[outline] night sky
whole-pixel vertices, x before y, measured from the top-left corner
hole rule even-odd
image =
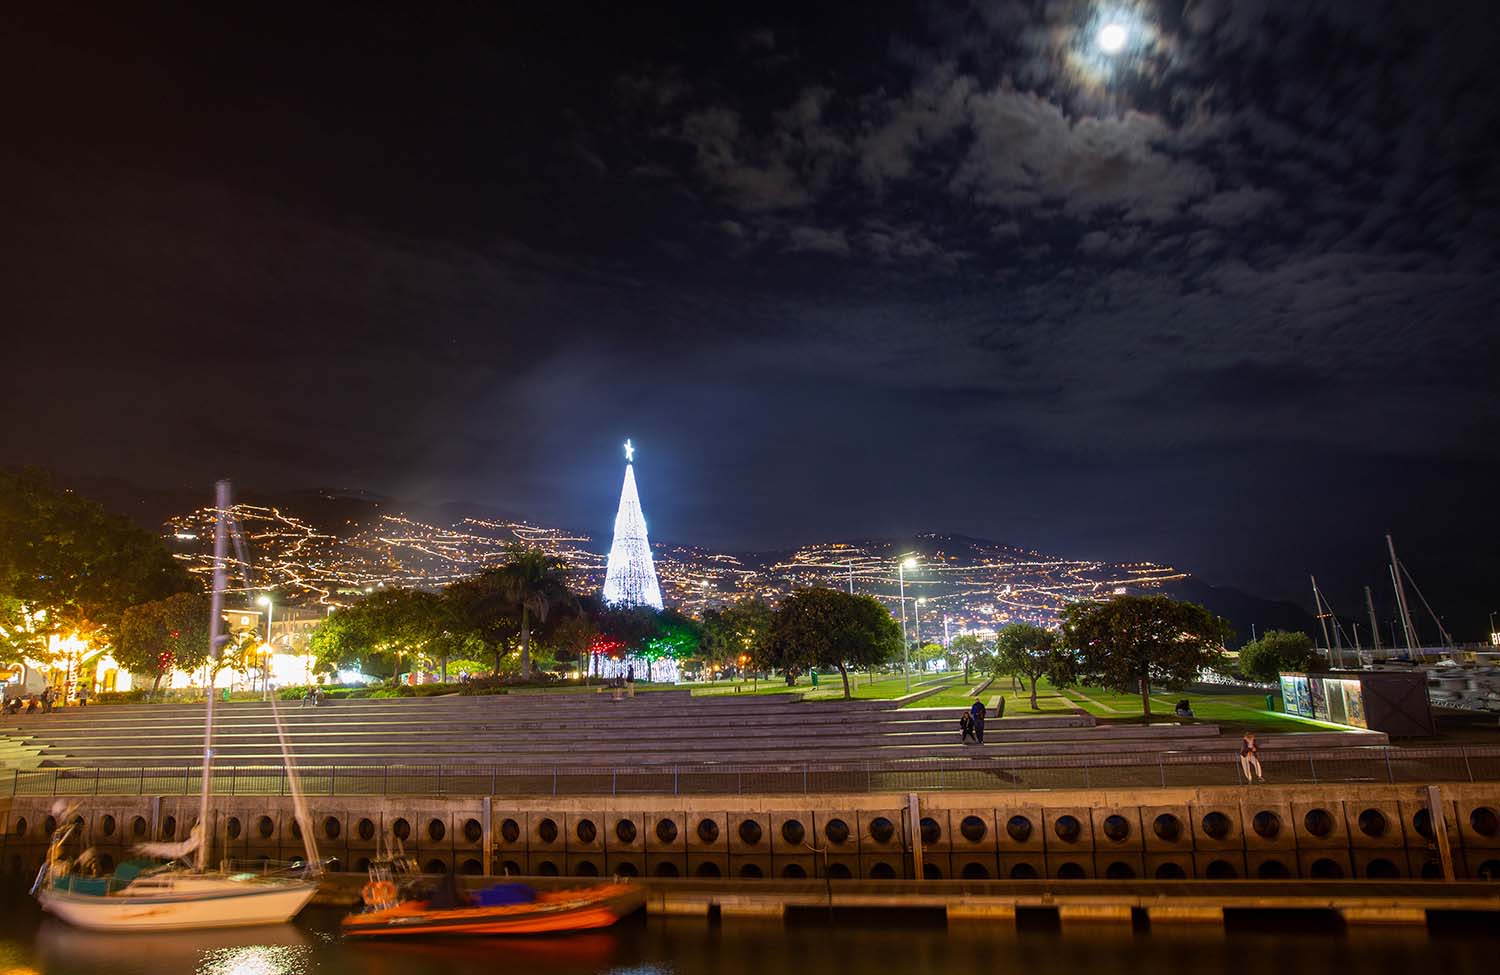
[[[150,487],[207,484],[217,475],[265,489],[352,486],[420,502],[481,501],[541,522],[608,532],[628,435],[655,538],[760,549],[843,536],[952,530],[1071,555],[1171,561],[1216,582],[1307,602],[1306,573],[1317,572],[1350,617],[1361,585],[1387,590],[1381,534],[1390,528],[1427,593],[1460,637],[1477,638],[1500,603],[1497,436],[1500,432],[1500,96],[1495,55],[1500,19],[1494,2],[993,2],[966,4],[483,4],[8,5],[0,15],[5,137],[0,142],[0,321],[5,322],[3,457],[76,475],[111,475]],[[1097,41],[1107,22],[1127,28],[1124,50],[1108,56]]]

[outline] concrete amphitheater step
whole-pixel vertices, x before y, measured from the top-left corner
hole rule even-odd
[[[1039,714],[1013,711],[1005,717],[996,718],[991,707],[987,715],[990,722],[1000,721],[1008,723],[1014,721],[1043,721],[1060,725],[1088,727],[1098,723],[1094,717],[1086,712],[1058,712],[1046,714]],[[905,708],[890,713],[890,720],[916,721],[929,719],[938,714],[951,717],[953,721],[969,708],[961,706],[924,707]]]
[[[478,716],[523,720],[549,715],[568,716],[602,713],[648,716],[661,713],[704,715],[714,714],[789,715],[834,714],[855,717],[886,713],[880,709],[850,706],[864,702],[819,703],[731,701],[720,703],[707,699],[654,703],[642,697],[616,702],[607,699],[542,708],[488,703],[496,699],[438,699],[434,701],[340,702],[313,709],[294,705],[278,708],[283,721],[290,723],[333,716],[349,720],[380,718],[407,720],[434,717],[445,719],[471,719]],[[203,722],[205,709],[200,705],[155,708],[100,707],[92,709],[74,709],[49,715],[16,716],[0,724],[0,730],[29,727],[100,726],[104,724]],[[268,705],[234,705],[216,707],[215,725],[240,721],[271,722],[273,713]]]
[[[293,735],[290,746],[299,761],[314,761],[325,755],[363,754],[388,760],[404,755],[425,756],[459,749],[521,755],[572,751],[677,754],[707,750],[756,750],[764,753],[790,749],[896,748],[951,744],[956,736],[952,728],[888,731],[876,734],[843,732],[809,734],[807,729],[721,727],[712,729],[684,727],[679,735],[641,734],[637,729],[607,728],[567,729],[557,732],[532,732],[526,735],[444,734],[392,736],[381,732],[338,730]],[[990,735],[992,745],[1042,745],[1091,749],[1104,740],[1118,747],[1157,749],[1182,747],[1188,742],[1219,739],[1216,727],[1203,725],[1190,727],[1030,730]],[[131,756],[189,759],[201,754],[201,734],[48,738],[35,740],[48,759],[88,762]],[[273,732],[216,734],[215,751],[222,759],[280,754],[278,739]]]
[[[790,708],[762,707],[747,704],[706,707],[685,707],[633,708],[611,704],[585,709],[576,708],[529,712],[500,709],[489,710],[472,708],[351,710],[325,708],[282,711],[279,717],[289,726],[330,721],[382,721],[412,723],[532,723],[549,720],[570,721],[594,717],[614,717],[643,722],[663,715],[698,719],[723,716],[768,720],[831,721],[868,721],[891,720],[893,712],[847,709],[825,705],[794,705]],[[102,716],[37,716],[0,725],[0,729],[79,728],[91,729],[142,726],[202,725],[205,717],[201,710],[194,713],[108,715]],[[272,725],[272,715],[268,712],[216,712],[215,727],[243,724]],[[940,713],[928,712],[928,718]]]
[[[451,734],[529,737],[536,734],[619,731],[640,736],[683,733],[704,734],[759,734],[803,730],[809,733],[894,734],[934,731],[950,733],[958,728],[952,715],[933,714],[918,720],[893,720],[878,714],[863,716],[818,711],[789,716],[717,712],[709,714],[663,713],[641,716],[600,712],[569,716],[540,716],[527,720],[502,720],[487,716],[425,715],[418,719],[383,716],[354,720],[342,715],[324,715],[283,722],[292,738],[343,733],[368,735],[386,734],[404,737]],[[11,730],[12,736],[57,742],[140,737],[202,737],[202,721],[189,719],[153,720],[31,725]],[[990,722],[990,735],[1072,735],[1092,732],[1095,727],[1045,718]],[[1211,734],[1213,726],[1167,723],[1147,726],[1122,726],[1114,730],[1124,735]],[[235,720],[215,723],[215,738],[232,738],[237,735],[275,735],[273,721]]]
[[[520,751],[512,747],[465,746],[461,749],[424,747],[413,750],[355,748],[299,749],[296,754],[300,765],[483,765],[582,766],[695,763],[760,764],[771,762],[853,762],[958,756],[1049,755],[1156,755],[1164,752],[1236,754],[1237,738],[1198,738],[1169,742],[1146,740],[1129,741],[1103,737],[1091,742],[987,742],[984,747],[954,743],[935,744],[877,745],[855,740],[769,747],[710,741],[680,744],[672,749],[644,748],[628,743],[592,743],[586,748],[535,745]],[[46,756],[44,765],[77,766],[136,767],[196,765],[201,757],[194,749],[137,749],[105,754]],[[1290,748],[1346,748],[1357,744],[1338,732],[1264,738],[1262,745],[1269,753]],[[218,752],[218,760],[227,765],[280,765],[280,749],[244,749]],[[1383,735],[1357,736],[1359,745],[1385,744]]]
[[[426,716],[417,720],[395,716],[370,716],[360,719],[329,715],[284,722],[293,741],[347,733],[370,738],[381,735],[405,739],[455,735],[529,739],[539,735],[620,734],[644,738],[681,735],[853,734],[874,735],[956,732],[956,717],[935,714],[918,720],[889,720],[878,715],[866,716],[814,713],[789,716],[719,712],[708,714],[660,713],[642,717],[603,712],[568,716],[543,715],[529,720],[500,720],[486,716]],[[12,739],[60,744],[108,739],[123,741],[138,739],[202,738],[202,720],[155,719],[151,720],[53,724],[40,723],[8,729]],[[1043,719],[992,722],[989,727],[991,735],[1068,735],[1090,731],[1089,726]],[[273,721],[235,720],[216,723],[215,737],[223,741],[241,736],[275,736]],[[1120,729],[1126,735],[1169,733],[1204,734],[1213,730],[1159,729],[1152,727]]]
[[[800,722],[893,722],[956,721],[962,708],[909,709],[852,707],[860,702],[772,705],[730,701],[723,704],[644,706],[638,702],[610,702],[584,707],[537,709],[490,708],[459,705],[412,708],[389,705],[359,708],[325,706],[317,709],[286,708],[279,711],[284,724],[291,726],[329,721],[358,722],[379,721],[415,724],[438,723],[530,724],[547,720],[575,722],[581,718],[617,718],[648,722],[661,717],[730,718],[757,721],[796,720]],[[0,732],[19,733],[77,728],[94,730],[201,725],[205,717],[202,706],[187,709],[126,711],[122,708],[100,708],[47,715],[14,717],[0,724]],[[993,720],[1008,726],[1027,724],[1049,727],[1089,727],[1096,723],[1087,715],[1059,714],[1055,715],[1023,715]],[[216,709],[215,726],[272,725],[271,709],[242,707]]]
[[[874,761],[969,754],[957,739],[956,708],[897,710],[891,702],[799,702],[789,698],[690,697],[686,692],[664,691],[618,701],[584,695],[462,697],[346,701],[316,709],[280,707],[298,763],[306,764],[553,764],[560,765],[794,761]],[[192,766],[201,761],[203,705],[84,708],[13,719],[0,730],[31,765]],[[1089,718],[1070,714],[1029,716],[990,722],[984,754],[1120,754],[1169,751],[1233,751],[1239,740],[1222,738],[1213,725],[1098,726]],[[215,750],[220,763],[280,765],[281,755],[269,705],[236,703],[216,710]],[[1292,736],[1304,747],[1384,743],[1384,737],[1327,733]],[[1262,747],[1275,747],[1276,736],[1267,736]]]
[[[598,724],[499,731],[477,728],[440,728],[425,732],[409,728],[384,729],[364,725],[357,728],[323,726],[297,729],[288,735],[293,747],[299,750],[336,744],[376,748],[390,747],[423,748],[460,738],[467,744],[484,743],[522,748],[538,747],[545,743],[571,744],[586,740],[627,740],[669,748],[683,740],[774,742],[868,740],[897,744],[955,737],[958,730],[947,721],[926,725],[899,725],[861,728],[766,725],[702,726],[690,723],[645,729],[627,724]],[[1114,740],[1147,740],[1159,743],[1220,736],[1216,725],[1168,726],[1129,726],[1102,730],[1090,728],[997,728],[986,733],[992,742],[1086,742],[1108,737]],[[31,741],[51,749],[76,751],[138,747],[201,747],[202,735],[198,728],[166,732],[96,735],[77,733],[39,736]],[[214,738],[218,751],[247,746],[275,746],[279,739],[275,731],[257,728],[216,731]]]

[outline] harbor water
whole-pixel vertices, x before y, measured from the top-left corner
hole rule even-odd
[[[293,924],[264,928],[166,934],[108,935],[77,931],[41,914],[27,897],[7,896],[0,905],[0,975],[342,975],[346,973],[475,975],[505,971],[506,975],[765,975],[857,975],[868,972],[950,975],[1007,972],[1029,975],[1123,975],[1138,972],[1256,975],[1410,975],[1417,972],[1467,973],[1493,970],[1495,941],[1481,923],[1455,925],[1453,930],[1356,928],[1311,924],[1299,916],[1260,918],[1253,929],[1190,926],[1149,932],[1125,928],[1035,929],[994,924],[951,926],[903,915],[895,917],[811,915],[791,923],[729,920],[722,922],[636,917],[606,931],[546,938],[347,941],[339,933],[340,910],[310,909]]]

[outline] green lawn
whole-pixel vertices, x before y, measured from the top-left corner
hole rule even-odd
[[[967,692],[978,686],[983,679],[973,679],[969,685],[963,684],[961,677],[952,687],[904,706],[910,708],[965,707],[969,707],[976,698],[969,696]],[[988,689],[977,698],[986,702],[994,693]]]
[[[1197,721],[1216,724],[1227,734],[1238,734],[1247,731],[1289,733],[1325,730],[1348,730],[1342,727],[1265,710],[1263,694],[1204,694],[1156,689],[1152,694],[1152,722],[1170,722],[1178,720],[1173,713],[1177,702],[1185,698],[1189,701]],[[1007,699],[1006,714],[1014,718],[1039,713],[1058,713],[1080,707],[1104,723],[1139,723],[1144,719],[1140,696],[1088,686],[1058,690],[1045,681],[1038,682],[1038,713],[1030,710],[1028,693],[1011,692],[1009,679],[1000,679],[991,686],[996,693],[1003,690]],[[994,694],[986,692],[986,700]]]
[[[843,696],[843,685],[839,673],[819,674],[816,690],[807,674],[800,677],[790,686],[781,679],[677,685],[683,688],[690,688],[695,696],[711,696],[743,694],[761,695],[794,692],[802,693],[807,701],[840,700]],[[901,674],[850,674],[852,696],[857,699],[893,699],[906,695],[906,682]],[[916,691],[931,686],[931,681],[948,679],[942,675],[922,675],[912,674],[912,691]]]
[[[1263,694],[1201,694],[1158,690],[1152,694],[1152,722],[1177,722],[1173,711],[1178,700],[1188,698],[1198,722],[1217,724],[1227,735],[1247,731],[1290,733],[1346,728],[1264,710]],[[997,678],[978,698],[986,702],[1000,694],[1006,698],[1006,717],[1024,717],[1039,714],[1064,714],[1080,708],[1104,723],[1138,724],[1144,720],[1139,696],[1095,687],[1057,689],[1045,681],[1038,682],[1038,710],[1031,710],[1027,690],[1013,690],[1010,678]],[[816,690],[807,674],[789,686],[782,679],[708,682],[671,685],[637,682],[636,692],[687,688],[696,696],[803,694],[806,701],[842,700],[842,682],[836,672],[820,675]],[[947,675],[912,674],[912,691],[929,688],[935,683],[945,683],[943,690],[906,706],[920,708],[966,707],[976,699],[966,693],[984,679],[976,674],[966,686],[960,672]],[[889,700],[905,696],[907,684],[900,673],[850,674],[856,699]],[[556,693],[564,689],[550,689],[542,693]],[[590,690],[594,688],[570,688],[566,690]]]
[[[905,677],[899,675],[867,684],[862,682],[854,692],[854,697],[861,699],[895,699],[907,694]],[[912,674],[911,689],[913,693],[930,688],[934,683],[946,682],[946,678],[932,675],[920,675]],[[814,695],[809,699],[821,699],[825,697],[842,698],[842,687],[835,674],[832,689],[826,684]]]

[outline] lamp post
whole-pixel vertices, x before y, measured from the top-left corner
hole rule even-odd
[[[905,692],[909,695],[911,688],[909,654],[909,646],[907,634],[904,586],[904,569],[909,568],[916,568],[917,560],[913,557],[907,557],[898,562],[898,579],[901,607],[901,619],[903,643],[903,668],[905,679]]]
[[[269,680],[272,660],[274,649],[271,644],[265,643],[258,648],[263,674],[262,682],[263,688],[263,701],[269,701]]]
[[[264,606],[266,611],[266,644],[268,651],[265,657],[263,677],[263,701],[269,700],[270,651],[274,649],[272,634],[272,625],[273,603],[269,594],[262,594],[257,600],[258,604]]]
[[[913,615],[914,625],[915,642],[920,655],[922,646],[920,638],[920,623],[919,610],[920,606],[925,604],[927,598],[921,597],[914,601]],[[919,657],[919,665],[923,662]]]

